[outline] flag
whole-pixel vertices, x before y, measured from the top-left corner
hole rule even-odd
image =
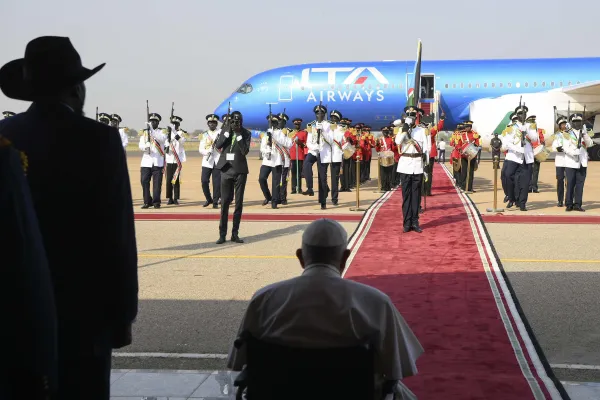
[[[417,49],[417,58],[416,60],[413,74],[414,78],[414,83],[412,88],[408,90],[407,106],[418,106],[420,99],[421,78],[420,73],[421,73],[422,43],[419,38]]]

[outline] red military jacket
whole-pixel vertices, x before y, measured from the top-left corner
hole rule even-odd
[[[441,119],[438,123],[437,127],[433,127],[430,131],[431,143],[431,149],[429,157],[432,158],[437,158],[438,152],[437,154],[437,149],[436,136],[440,130],[442,130],[444,125],[444,121],[445,120]]]
[[[467,158],[467,155],[462,152],[468,145],[469,143],[473,143],[476,146],[480,146],[481,140],[480,136],[476,131],[472,130],[468,132],[462,132],[459,136],[459,144],[455,148],[460,148],[460,158]]]
[[[370,135],[368,132],[367,134],[363,135],[360,142],[363,152],[365,161],[370,161],[372,158],[372,149],[374,146],[374,140]]]
[[[386,151],[396,151],[396,145],[393,138],[389,137],[382,137],[377,140],[376,143],[375,147],[377,152]],[[385,141],[385,146],[384,144]]]
[[[307,132],[303,130],[299,130],[296,134],[292,139],[293,142],[297,136],[298,140],[298,156],[296,156],[296,145],[297,144],[293,143],[290,149],[290,160],[304,160],[305,158],[307,148],[306,146],[307,136]]]

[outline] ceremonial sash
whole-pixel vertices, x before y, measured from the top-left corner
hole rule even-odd
[[[177,164],[177,168],[173,176],[172,183],[173,184],[175,184],[179,176],[182,169],[182,164],[178,155],[175,149],[173,142],[171,142],[170,145],[171,150],[173,153],[173,155]],[[182,182],[180,179],[179,183],[181,184]]]
[[[282,147],[283,153],[284,151],[286,158],[287,156],[287,159],[291,160],[291,156],[289,151],[286,147]]]
[[[339,142],[334,139],[333,141],[337,146],[340,150],[342,150],[342,146],[340,142]]]
[[[276,149],[280,155],[281,158],[284,164],[285,161],[285,157],[284,153],[282,149],[277,143],[273,143]]]
[[[164,151],[159,144],[157,140],[153,137],[151,137],[152,141],[152,143],[157,150],[160,154],[160,155],[164,157],[165,156],[165,152]]]

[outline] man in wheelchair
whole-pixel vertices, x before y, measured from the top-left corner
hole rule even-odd
[[[266,286],[255,293],[242,319],[236,340],[229,353],[228,368],[241,372],[235,383],[238,388],[238,399],[242,399],[243,392],[248,400],[277,399],[416,399],[413,393],[401,383],[402,379],[417,374],[416,360],[424,351],[417,339],[387,295],[372,287],[346,279],[341,276],[351,252],[347,247],[348,240],[345,229],[334,220],[320,219],[310,224],[303,234],[301,247],[296,254],[304,271],[300,276]]]

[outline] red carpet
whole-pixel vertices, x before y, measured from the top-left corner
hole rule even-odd
[[[323,214],[319,213],[309,214],[291,214],[269,213],[244,213],[242,217],[242,221],[265,222],[290,221],[313,221],[322,218],[328,218],[336,220],[340,222],[359,222],[362,218],[362,214]],[[220,218],[220,211],[213,213],[164,213],[160,212],[154,213],[150,212],[136,213],[134,216],[135,220],[154,221],[160,220],[165,221],[218,221]],[[229,220],[233,220],[233,211],[231,208],[229,216]]]
[[[482,244],[488,239],[474,221],[479,216],[468,213],[445,171],[440,165],[435,164],[433,196],[427,198],[427,210],[421,217],[422,233],[402,233],[402,194],[400,190],[392,193],[371,208],[350,242],[353,252],[345,277],[377,288],[389,295],[417,336],[426,351],[417,362],[419,374],[404,381],[420,400],[477,399],[499,400],[561,398],[555,385],[542,364],[546,359],[535,350],[535,339],[529,335],[513,301],[507,288],[502,291],[502,276],[491,272],[487,275],[484,267],[495,262],[495,255]],[[497,303],[493,291],[499,293]],[[511,344],[511,335],[517,349]],[[508,308],[513,305],[513,314]]]
[[[545,215],[483,215],[482,218],[485,223],[510,223],[515,224],[519,223],[532,224],[600,224],[600,216],[585,216],[579,215],[575,216]]]

